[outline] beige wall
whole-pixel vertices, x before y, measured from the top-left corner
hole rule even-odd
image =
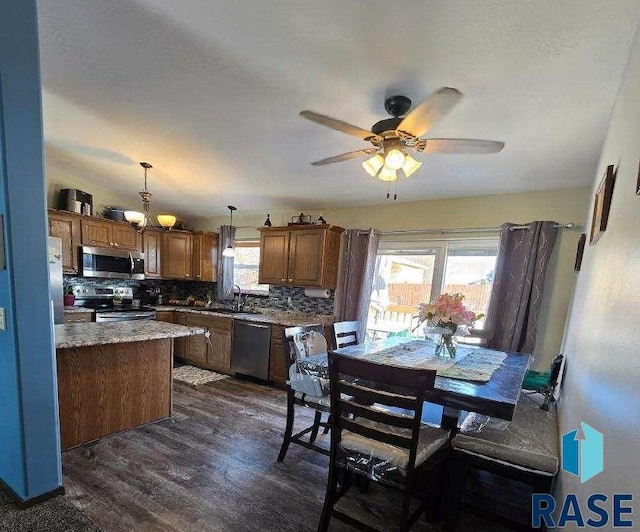
[[[634,496],[635,516],[633,530],[639,530],[640,467],[637,458],[637,450],[640,439],[640,351],[638,334],[640,318],[640,196],[636,195],[640,149],[640,100],[637,95],[640,84],[640,42],[637,35],[615,106],[593,186],[598,187],[607,166],[613,163],[617,168],[617,176],[607,229],[595,246],[587,246],[577,282],[568,322],[564,350],[568,360],[560,412],[560,433],[580,428],[580,422],[585,422],[604,434],[604,472],[583,484],[575,477],[563,473],[560,478],[558,494],[577,493],[584,508],[585,499],[592,493],[603,493],[609,497],[608,508],[613,493],[630,493]]]
[[[326,209],[322,213],[328,222],[347,228],[365,228],[374,227],[383,231],[410,229],[425,229],[498,226],[507,221],[523,223],[535,220],[554,220],[558,222],[575,222],[580,223],[584,220],[590,191],[586,188],[542,192],[486,196],[404,203],[389,203],[365,207]],[[578,238],[583,231],[562,230],[559,236],[549,268],[535,353],[535,366],[546,369],[554,355],[559,352],[571,293],[575,276],[573,269]],[[234,225],[251,227],[237,230],[238,237],[257,237],[258,233],[254,228],[262,225],[266,217],[264,213],[248,214],[238,210],[234,216]],[[296,212],[271,212],[271,218],[274,225],[285,225]],[[200,220],[200,229],[217,229],[221,223],[228,223],[227,217],[210,220]]]

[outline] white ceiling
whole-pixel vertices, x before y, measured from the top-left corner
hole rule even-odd
[[[311,167],[309,162],[366,146],[363,141],[298,118],[298,112],[307,108],[367,128],[385,116],[384,96],[401,92],[417,103],[441,86],[458,87],[467,97],[426,136],[482,138],[506,141],[504,152],[494,155],[422,155],[425,164],[413,177],[400,183],[398,201],[585,186],[592,178],[640,12],[640,0],[481,0],[348,0],[128,0],[40,0],[39,11],[47,163],[119,191],[136,206],[143,176],[137,161],[152,162],[149,185],[156,203],[183,215],[206,216],[226,213],[227,203],[246,211],[266,211],[281,207],[310,209],[336,205],[385,203],[386,185],[365,175],[358,159],[322,167]]]

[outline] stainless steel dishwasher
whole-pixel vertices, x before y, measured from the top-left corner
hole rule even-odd
[[[238,320],[234,320],[233,349],[231,364],[231,370],[239,374],[253,377],[266,381],[269,379],[269,363],[271,332],[271,326],[266,324],[256,323]]]

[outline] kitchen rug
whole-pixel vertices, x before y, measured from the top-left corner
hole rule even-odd
[[[173,379],[195,386],[228,378],[228,375],[222,374],[207,370],[187,365],[173,368]]]

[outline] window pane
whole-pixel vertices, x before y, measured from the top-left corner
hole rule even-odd
[[[487,313],[492,284],[494,276],[496,259],[496,250],[492,248],[482,248],[474,249],[468,248],[466,249],[450,249],[447,256],[444,280],[443,293],[461,293],[465,295],[464,303],[469,308],[477,313]],[[483,318],[475,323],[475,328],[482,328],[484,323]]]
[[[379,254],[377,258],[367,325],[367,339],[375,339],[391,336],[411,336],[412,318],[416,313],[418,304],[431,299],[436,250],[426,250],[419,253],[413,252],[409,254],[400,253],[390,254]]]
[[[261,291],[268,291],[269,286],[258,284],[258,275],[260,248],[256,246],[244,246],[240,244],[236,244],[235,250],[234,267],[234,284],[238,285],[242,290]]]

